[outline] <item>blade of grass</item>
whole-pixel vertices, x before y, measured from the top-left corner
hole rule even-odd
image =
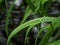
[[[29,27],[26,32],[25,39],[25,45],[26,45],[26,41],[29,33],[31,29],[32,28],[33,28],[34,25],[33,24],[30,26]]]
[[[39,7],[34,5],[30,0],[26,0],[26,1],[32,10],[35,14],[37,13],[39,15],[41,13],[37,12],[39,8]],[[35,4],[40,4],[40,2],[39,2]],[[39,0],[37,0],[37,1],[38,1]]]
[[[32,11],[29,7],[28,5],[25,11],[24,16],[20,24],[24,23],[31,13]]]
[[[11,32],[9,36],[7,41],[7,45],[8,45],[11,40],[11,39],[13,36],[24,28],[31,25],[31,24],[36,25],[43,22],[60,22],[59,18],[60,20],[60,18],[48,17],[42,17],[44,18],[40,18],[34,19],[25,23],[20,25]]]
[[[31,9],[30,6],[27,6],[25,13],[24,13],[24,16],[20,24],[24,23],[28,17],[28,16],[30,16],[30,14],[31,14],[32,10]],[[35,1],[35,3],[34,4],[37,8],[35,9],[35,15],[38,9],[39,9],[39,6],[38,5],[39,5],[40,2],[39,2],[39,0]],[[38,3],[37,2],[38,2]],[[38,6],[38,7],[37,7]]]
[[[13,8],[15,1],[16,0],[13,0],[13,3],[12,4],[8,10],[7,14],[6,15],[6,20],[5,25],[5,29],[7,37],[8,37],[9,33],[8,34],[8,30],[9,18],[11,14],[11,12]]]

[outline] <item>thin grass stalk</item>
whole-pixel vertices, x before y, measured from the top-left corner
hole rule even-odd
[[[13,3],[12,4],[8,10],[8,11],[6,15],[6,19],[4,20],[6,20],[5,25],[5,29],[7,37],[8,37],[9,34],[8,31],[9,20],[11,13],[12,10],[15,2],[15,0],[13,0]]]

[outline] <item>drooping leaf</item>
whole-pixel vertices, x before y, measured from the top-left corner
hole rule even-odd
[[[48,17],[44,17],[40,18],[34,19],[25,23],[20,25],[12,31],[8,38],[7,43],[7,45],[8,45],[11,40],[12,37],[24,28],[31,25],[31,24],[36,25],[43,22],[60,22],[60,18]]]

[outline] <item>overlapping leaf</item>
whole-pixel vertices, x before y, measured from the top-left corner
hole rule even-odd
[[[44,18],[40,18],[34,19],[23,24],[18,26],[17,28],[12,31],[8,38],[7,45],[8,45],[10,41],[13,36],[24,28],[31,25],[31,24],[36,25],[43,22],[60,22],[59,18],[49,17],[42,17]]]

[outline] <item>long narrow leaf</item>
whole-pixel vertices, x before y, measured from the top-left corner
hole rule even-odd
[[[26,45],[26,43],[27,37],[31,29],[32,28],[33,28],[34,25],[33,24],[30,26],[29,27],[26,32],[25,41],[25,45]]]
[[[30,16],[31,12],[33,11],[31,9],[30,6],[27,6],[26,11],[25,10],[24,16],[20,24],[24,23],[28,17]],[[34,5],[38,8],[36,8],[34,13],[36,14],[36,12],[39,10],[39,6],[38,5],[40,4],[39,0],[35,1]],[[38,2],[38,3],[37,2]],[[38,7],[37,7],[38,6]]]
[[[13,0],[13,2],[8,11],[6,15],[6,19],[5,26],[6,35],[8,36],[8,30],[9,18],[11,14],[11,12],[13,8],[15,1],[16,0]]]
[[[23,24],[18,26],[18,27],[13,30],[9,36],[7,41],[7,45],[8,45],[11,40],[11,39],[13,36],[24,28],[31,25],[32,24],[36,25],[43,22],[60,22],[59,18],[60,20],[60,18],[48,17],[42,17],[44,18],[40,18],[34,19]],[[35,24],[35,22],[36,22],[36,23]]]

